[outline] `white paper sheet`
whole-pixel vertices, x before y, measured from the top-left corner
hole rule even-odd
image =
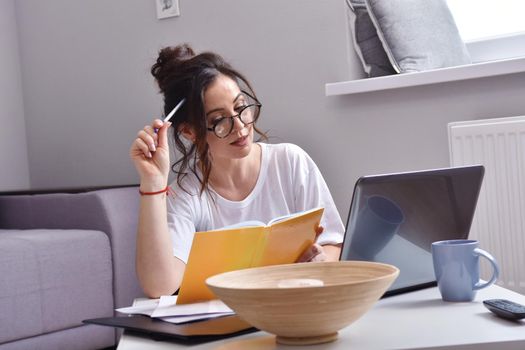
[[[177,324],[182,323],[226,316],[234,314],[234,312],[220,300],[214,300],[203,302],[179,305],[176,305],[177,296],[163,296],[159,299],[153,299],[135,300],[133,306],[115,309],[117,312],[127,314],[139,314],[149,316],[153,318],[159,318],[164,321]]]
[[[233,313],[233,311],[220,300],[211,300],[203,302],[194,303],[178,305],[176,304],[177,296],[162,296],[160,299],[158,304],[151,316],[152,318],[178,316],[186,316],[221,313]]]
[[[234,313],[214,313],[210,314],[206,314],[187,316],[181,316],[163,317],[159,318],[160,320],[171,323],[179,324],[196,321],[209,319],[222,317],[231,315]]]
[[[145,300],[141,300],[140,302],[135,301],[133,306],[115,309],[117,312],[127,314],[139,314],[148,316],[152,317],[151,316],[158,305],[160,299],[149,299]]]

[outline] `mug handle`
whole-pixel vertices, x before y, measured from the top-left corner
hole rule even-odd
[[[479,248],[475,248],[473,252],[475,254],[482,256],[488,260],[491,264],[493,268],[493,273],[491,278],[488,282],[484,283],[479,282],[479,280],[474,286],[473,290],[478,290],[487,287],[491,285],[496,281],[499,276],[499,267],[494,257],[489,253]]]

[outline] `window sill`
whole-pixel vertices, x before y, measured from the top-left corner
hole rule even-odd
[[[502,75],[525,72],[525,57],[514,58],[487,62],[477,63],[469,65],[445,68],[420,72],[399,74],[395,75],[373,78],[368,78],[351,81],[346,81],[334,83],[327,83],[325,86],[325,92],[326,96],[342,95],[378,91],[433,84],[474,79]]]

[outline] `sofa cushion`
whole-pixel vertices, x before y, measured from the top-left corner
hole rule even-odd
[[[378,36],[377,31],[368,13],[365,0],[346,0],[348,9],[347,11],[348,21],[354,49],[362,64],[364,70],[369,77],[375,77],[396,74],[396,72],[392,66],[381,41]]]
[[[381,40],[384,48],[394,68],[401,73],[415,72],[452,66],[463,65],[471,63],[470,57],[466,47],[461,38],[453,17],[445,0],[366,0],[367,10]]]
[[[5,343],[0,343],[0,350],[73,350],[84,350],[103,349],[111,347],[115,344],[115,333],[113,328],[109,327],[103,327],[96,325],[82,325],[84,326],[75,327],[55,332],[49,333]]]
[[[35,229],[33,230],[0,230],[0,296],[0,343],[65,329],[82,325],[81,320],[89,318],[113,316],[113,300],[111,255],[109,239],[104,232],[89,230],[63,230]]]

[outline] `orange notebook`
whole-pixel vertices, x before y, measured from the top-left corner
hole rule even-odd
[[[216,298],[204,283],[207,278],[220,273],[252,267],[291,263],[295,262],[308,247],[316,240],[316,229],[320,222],[324,208],[314,209],[274,219],[267,224],[255,222],[242,223],[231,227],[215,230],[195,233],[191,249],[176,304],[182,304],[208,300]]]

